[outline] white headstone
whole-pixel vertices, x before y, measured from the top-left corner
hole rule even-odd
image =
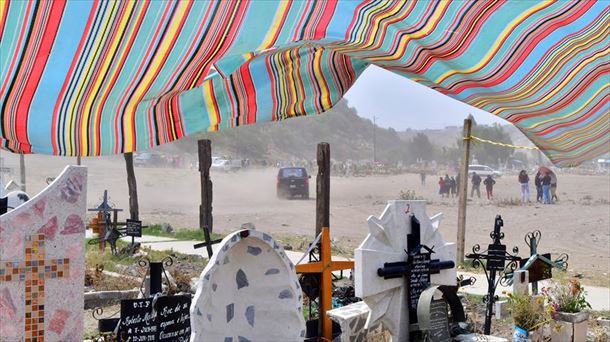
[[[355,250],[355,288],[356,296],[361,297],[370,309],[370,314],[367,322],[367,326],[375,325],[381,322],[385,328],[389,330],[394,341],[409,341],[409,321],[407,303],[407,290],[406,277],[387,279],[377,276],[377,270],[383,267],[386,262],[406,261],[407,236],[411,231],[410,215],[405,212],[408,206],[410,212],[420,221],[421,244],[433,248],[434,252],[432,259],[451,260],[455,262],[456,252],[455,243],[446,243],[438,230],[442,215],[438,214],[430,219],[425,210],[425,201],[389,201],[380,218],[372,216],[368,218],[369,234],[360,246]],[[430,283],[441,285],[456,285],[456,267],[448,270],[443,270],[438,274],[432,275]]]
[[[0,216],[0,341],[82,341],[83,325],[84,248],[85,236],[86,184],[87,168],[78,166],[70,166],[65,168],[59,177],[40,193],[14,210]]]
[[[191,306],[191,341],[215,341],[236,342],[259,341],[302,341],[305,336],[305,323],[302,311],[302,291],[296,275],[294,266],[285,253],[282,246],[268,235],[254,230],[241,230],[231,234],[224,238],[217,253],[213,255],[200,278],[195,296]]]

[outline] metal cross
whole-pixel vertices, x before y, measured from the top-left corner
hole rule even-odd
[[[9,282],[14,281],[25,282],[25,341],[38,342],[44,342],[45,292],[45,279],[66,278],[69,276],[69,258],[45,260],[45,234],[27,235],[25,241],[25,262],[16,261],[0,262],[0,281]]]
[[[506,246],[500,242],[504,237],[504,233],[500,232],[504,222],[499,214],[495,217],[494,231],[489,234],[494,243],[489,245],[486,251],[479,253],[481,249],[480,245],[476,244],[472,249],[473,253],[467,254],[466,258],[472,259],[472,265],[476,268],[484,265],[485,274],[488,284],[488,292],[484,299],[486,302],[486,310],[484,332],[486,335],[490,335],[491,325],[491,320],[493,313],[493,306],[497,298],[495,291],[499,283],[506,284],[509,280],[509,275],[513,273],[518,267],[518,261],[522,259],[517,256],[519,249],[516,247],[513,248],[513,253],[509,254],[506,250]],[[497,279],[497,272],[501,275]]]

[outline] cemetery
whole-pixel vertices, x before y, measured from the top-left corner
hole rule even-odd
[[[309,195],[301,197],[302,208],[314,197],[299,228],[310,232],[299,237],[275,213],[301,205],[297,200],[278,201],[256,214],[276,229],[286,227],[284,235],[218,209],[218,194],[256,202],[265,196],[236,185],[231,192],[215,186],[216,176],[236,180],[240,175],[213,173],[214,147],[210,139],[197,139],[196,181],[180,189],[178,180],[157,169],[154,181],[162,195],[151,199],[139,194],[133,154],[199,133],[235,129],[239,126],[322,113],[332,109],[369,65],[376,65],[509,121],[537,146],[532,148],[558,167],[574,167],[609,151],[607,84],[598,80],[607,75],[607,24],[610,8],[600,3],[534,3],[404,2],[139,2],[44,1],[0,3],[1,56],[0,65],[0,152],[19,157],[21,178],[0,187],[0,341],[94,341],[98,342],[187,341],[345,341],[443,342],[456,341],[610,341],[610,289],[582,283],[569,268],[575,258],[556,245],[561,236],[544,225],[546,210],[532,223],[524,237],[514,226],[521,212],[509,207],[486,205],[495,220],[474,227],[467,210],[481,203],[468,198],[471,145],[483,143],[515,149],[524,147],[475,137],[472,116],[464,120],[454,167],[461,178],[455,196],[456,231],[442,224],[445,214],[427,200],[394,184],[396,196],[375,197],[374,211],[351,210],[358,229],[367,233],[350,248],[332,226],[348,213],[334,204],[331,144],[318,141],[309,177],[301,177]],[[169,206],[173,198],[195,193],[198,221],[194,230],[175,229],[167,223],[159,225],[140,209],[152,201]],[[48,174],[41,191],[26,191],[25,155],[73,156],[58,174]],[[122,155],[127,181],[117,187],[94,176],[108,171],[103,164],[82,163],[81,156],[94,158],[104,155]],[[544,201],[550,200],[550,170],[539,162],[539,170],[545,168]],[[219,215],[232,216],[232,225],[219,224]],[[168,164],[182,164],[181,157],[164,156]],[[248,165],[250,161],[235,159],[236,170]],[[0,182],[6,170],[0,158]],[[591,214],[573,212],[574,220]],[[373,167],[379,163],[373,144]],[[158,215],[181,216],[168,210]]]

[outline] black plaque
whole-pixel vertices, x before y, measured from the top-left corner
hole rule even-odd
[[[409,308],[411,312],[416,313],[418,301],[421,294],[430,284],[430,253],[419,253],[411,256],[410,270],[408,278],[409,302]]]
[[[152,298],[146,299],[124,300],[121,301],[121,320],[118,337],[123,341],[140,342],[151,341],[155,341],[157,337],[157,326],[155,323],[152,310]]]
[[[444,299],[436,300],[433,299],[430,304],[430,325],[428,333],[429,340],[437,342],[451,341],[449,329],[448,306]]]
[[[529,282],[537,282],[543,280],[552,278],[552,265],[545,262],[540,259],[536,259],[532,265],[527,269],[529,273]],[[526,262],[527,263],[528,259],[521,259],[520,262],[520,266],[522,269]],[[547,253],[542,255],[544,257],[551,261],[551,253]]]
[[[157,314],[157,323],[158,341],[188,341],[190,337],[190,309],[191,299],[190,295],[181,295],[177,296],[159,297],[156,302]]]
[[[126,223],[127,227],[126,228],[126,235],[128,236],[137,237],[141,237],[142,235],[142,222],[137,220],[126,219]]]
[[[121,323],[119,329],[119,338],[123,341],[134,342],[157,341],[188,341],[190,334],[190,317],[189,312],[191,300],[191,295],[179,295],[177,296],[164,296],[158,297],[154,304],[154,311],[153,309],[153,298],[121,301]]]
[[[505,266],[506,246],[499,244],[490,244],[488,247],[488,255],[486,267],[487,270],[493,270],[500,271],[504,270]]]

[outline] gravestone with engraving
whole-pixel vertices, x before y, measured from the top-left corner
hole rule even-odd
[[[356,296],[362,298],[369,308],[370,312],[366,327],[381,323],[390,333],[394,341],[409,341],[410,324],[418,319],[413,309],[417,307],[419,296],[415,293],[421,293],[431,284],[456,285],[456,269],[448,263],[455,261],[455,244],[445,242],[438,230],[441,214],[428,218],[425,209],[425,201],[389,201],[387,206],[379,218],[371,216],[368,220],[369,234],[355,252],[356,260],[355,278]],[[413,214],[418,220],[419,225],[417,228],[412,219]]]
[[[0,341],[73,341],[82,340],[83,320],[84,248],[87,168],[78,166],[67,166],[55,181],[41,192],[14,210],[2,215],[0,219]]]
[[[125,300],[121,301],[121,321],[118,335],[122,340],[134,342],[159,341],[185,341],[189,339],[190,335],[190,313],[191,295],[175,295],[173,296],[160,296],[156,298]]]

